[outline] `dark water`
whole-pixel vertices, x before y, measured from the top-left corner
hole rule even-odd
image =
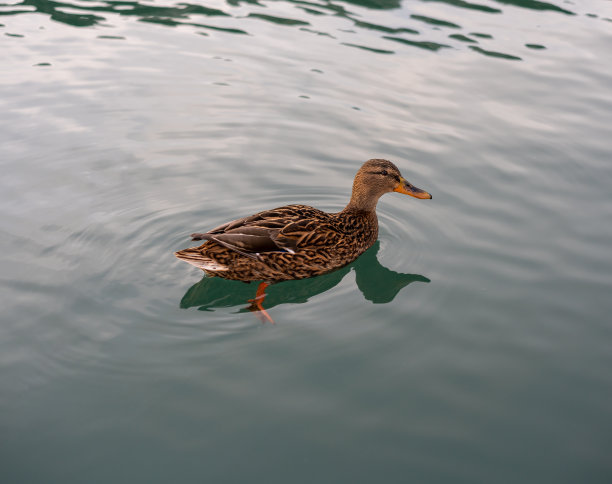
[[[0,270],[2,317],[0,328],[0,483],[324,482],[609,483],[612,479],[612,141],[612,62],[612,3],[600,1],[473,0],[418,1],[215,1],[204,3],[31,0],[0,4],[2,68],[0,76]],[[188,234],[258,210],[290,203],[307,203],[331,211],[344,207],[356,168],[372,156],[392,159],[410,181],[434,194],[430,202],[389,194],[379,201],[380,242],[351,266],[323,277],[271,286],[266,303],[276,325],[263,324],[245,309],[255,286],[209,279],[171,254],[189,245]]]

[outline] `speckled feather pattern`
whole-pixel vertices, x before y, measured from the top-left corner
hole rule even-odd
[[[198,247],[189,248],[176,253],[180,259],[204,258],[211,259],[220,265],[228,267],[226,271],[205,271],[208,275],[244,281],[264,280],[269,281],[277,281],[307,278],[327,273],[349,264],[377,241],[378,225],[375,213],[348,209],[338,213],[332,214],[304,205],[288,205],[256,214],[230,223],[233,229],[246,226],[266,228],[274,239],[280,242],[295,241],[293,254],[280,248],[276,251],[260,252],[257,260],[245,256],[213,241],[208,241]]]

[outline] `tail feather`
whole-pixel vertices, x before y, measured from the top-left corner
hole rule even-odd
[[[184,249],[186,250],[179,251],[174,254],[177,258],[186,262],[194,266],[204,270],[213,272],[218,271],[224,271],[228,270],[228,266],[219,263],[210,258],[203,256],[199,251],[195,251],[188,249]]]

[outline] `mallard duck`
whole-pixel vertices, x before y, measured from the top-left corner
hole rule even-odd
[[[374,244],[378,235],[378,225],[376,207],[379,198],[387,192],[397,192],[421,199],[432,199],[430,194],[414,186],[404,179],[395,164],[383,159],[371,159],[363,164],[354,178],[351,198],[347,206],[339,213],[328,213],[309,206],[295,204],[264,211],[226,223],[204,233],[195,233],[191,235],[193,241],[206,240],[202,245],[175,252],[176,257],[203,270],[207,275],[248,282],[262,280],[251,308],[265,313],[261,305],[267,285],[274,282],[312,277],[330,272],[349,264]]]

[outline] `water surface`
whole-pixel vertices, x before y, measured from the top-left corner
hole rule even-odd
[[[213,1],[202,3],[28,0],[1,4],[0,159],[2,323],[0,327],[0,475],[2,482],[306,482],[608,483],[612,474],[609,456],[612,443],[612,301],[612,227],[611,68],[612,8],[605,2],[505,0],[443,1]],[[255,286],[206,278],[171,253],[190,245],[188,234],[255,211],[290,203],[305,203],[335,212],[347,202],[353,175],[362,162],[375,156],[392,159],[410,182],[434,194],[430,202],[389,194],[379,201],[380,240],[369,252],[345,269],[316,279],[279,284],[268,289],[267,305],[276,325],[263,324],[245,309]]]

